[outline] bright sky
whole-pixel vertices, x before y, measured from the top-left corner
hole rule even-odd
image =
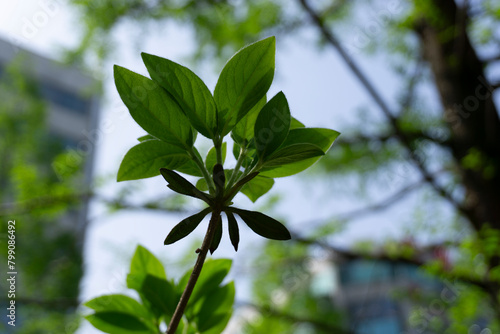
[[[318,54],[312,44],[305,44],[303,40],[278,40],[275,81],[270,92],[270,96],[281,90],[287,95],[293,115],[308,126],[329,127],[344,133],[344,127],[356,121],[356,107],[370,103],[357,81],[353,78],[333,51],[328,51]],[[82,285],[82,301],[106,293],[123,292],[128,261],[137,243],[144,245],[168,263],[174,263],[185,254],[184,250],[191,246],[195,237],[191,236],[171,247],[163,246],[163,240],[169,231],[183,216],[157,214],[142,212],[124,212],[107,217],[102,215],[102,208],[94,207],[91,214],[93,220],[87,236],[86,253],[86,276]],[[163,31],[150,33],[141,50],[135,49],[135,42],[128,39],[130,28],[125,26],[117,32],[118,43],[116,52],[110,62],[105,77],[105,94],[102,107],[101,122],[110,122],[114,129],[105,134],[96,153],[96,175],[115,175],[120,161],[126,151],[136,143],[136,138],[145,133],[136,125],[119,99],[111,79],[111,64],[116,63],[138,72],[147,73],[140,59],[140,51],[156,54],[182,63],[184,58],[194,49],[190,32],[175,26],[169,26]],[[57,57],[60,46],[76,45],[79,34],[74,17],[63,5],[62,1],[19,0],[2,3],[0,14],[0,36],[23,47],[53,58]],[[284,199],[275,210],[276,216],[285,218],[295,230],[307,231],[308,223],[332,217],[334,213],[342,213],[363,205],[359,199],[342,196],[342,185],[323,180],[314,182],[298,177],[278,180],[270,194],[282,194]],[[391,235],[398,235],[398,231],[387,217],[403,216],[408,215],[403,204],[383,216],[353,222],[345,232],[333,239],[338,245],[344,245],[357,238],[387,237]],[[236,254],[225,237],[215,256],[233,258],[236,269],[232,274],[237,280],[237,299],[249,300],[248,280],[241,277],[249,265],[255,248],[262,239],[244,228],[242,238],[241,250]],[[365,60],[361,63],[372,79],[383,89],[387,98],[392,98],[398,84],[387,74],[383,61]],[[140,196],[150,198],[166,192],[165,183],[159,177],[143,182],[144,190]],[[402,185],[404,180],[395,176],[382,193],[384,197]],[[261,199],[255,205],[245,198],[238,198],[238,205],[248,209],[257,209],[266,199]],[[207,70],[199,74],[207,83],[212,90],[217,78]],[[100,333],[88,325],[84,325],[78,334]],[[119,186],[111,185],[102,190],[106,194],[112,194]],[[196,235],[201,239],[203,232],[200,228]]]

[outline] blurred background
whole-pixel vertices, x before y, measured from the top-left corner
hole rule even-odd
[[[303,175],[278,180],[271,191],[255,203],[242,196],[235,199],[239,207],[266,212],[286,223],[295,238],[288,242],[266,241],[243,228],[240,249],[236,254],[225,237],[214,257],[234,259],[230,276],[237,288],[234,316],[224,333],[452,333],[479,334],[500,333],[500,123],[498,109],[500,101],[500,2],[489,0],[354,0],[197,0],[159,1],[77,0],[30,0],[2,3],[0,13],[0,223],[2,270],[0,309],[8,307],[7,257],[8,221],[16,220],[16,327],[2,314],[1,333],[99,333],[80,317],[89,313],[81,304],[90,298],[109,293],[128,293],[125,280],[131,256],[139,243],[163,260],[169,277],[176,278],[193,265],[204,232],[202,228],[173,246],[163,246],[163,240],[175,223],[198,210],[198,204],[174,195],[160,178],[116,184],[116,175],[121,158],[144,132],[131,118],[113,86],[112,65],[117,64],[146,75],[140,51],[158,55],[192,68],[212,90],[225,61],[242,46],[273,34],[277,39],[276,76],[269,96],[282,90],[286,95],[293,115],[307,126],[332,128],[343,133],[326,156]],[[202,149],[209,150],[208,142],[200,142]]]

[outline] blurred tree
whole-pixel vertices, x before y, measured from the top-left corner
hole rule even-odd
[[[488,327],[497,328],[500,317],[500,247],[498,241],[500,225],[500,122],[494,95],[500,84],[495,68],[500,59],[500,3],[492,0],[464,1],[445,0],[357,1],[260,0],[220,1],[107,1],[72,0],[84,20],[86,30],[81,47],[75,55],[82,58],[89,51],[104,57],[111,49],[112,33],[124,20],[147,28],[149,24],[173,21],[193,28],[199,47],[197,57],[227,55],[236,49],[265,35],[274,34],[278,36],[293,35],[305,30],[316,32],[315,39],[323,50],[331,48],[337,51],[346,66],[366,90],[374,103],[360,117],[360,123],[344,133],[339,146],[319,165],[329,177],[343,177],[354,174],[361,185],[371,188],[399,189],[379,203],[338,219],[344,222],[374,211],[391,207],[410,194],[416,194],[423,199],[415,209],[415,226],[422,223],[433,228],[443,225],[447,231],[443,244],[456,254],[452,263],[420,261],[437,274],[464,282],[465,289],[457,302],[447,308],[448,314],[454,321],[444,324],[435,332],[466,333],[475,320],[486,314]],[[399,100],[388,103],[380,92],[386,88],[375,85],[357,64],[355,55],[361,51],[382,55],[400,82]],[[421,261],[415,252],[400,253],[384,249],[390,256]],[[441,208],[452,208],[453,214],[440,219]],[[371,257],[371,253],[362,252],[357,255]],[[420,207],[433,212],[419,212]],[[342,28],[342,39],[336,32]],[[402,176],[394,183],[394,175]],[[399,216],[393,223],[402,223]],[[354,249],[349,255],[356,256]]]
[[[175,211],[183,210],[185,201],[176,196],[156,199],[133,205],[127,200],[131,189],[125,187],[111,199],[98,196],[94,189],[85,184],[83,171],[85,160],[79,156],[75,157],[76,151],[67,145],[67,139],[60,137],[50,130],[47,121],[50,106],[41,92],[41,82],[33,78],[33,71],[22,52],[18,57],[6,67],[0,67],[0,139],[0,216],[6,223],[0,225],[1,244],[6,248],[9,235],[7,221],[15,219],[15,267],[18,273],[16,283],[16,318],[15,327],[7,325],[7,317],[0,322],[0,332],[5,333],[15,332],[30,333],[73,333],[79,328],[80,318],[77,312],[80,281],[83,276],[83,244],[86,224],[82,227],[77,225],[86,201],[93,198],[108,206],[111,212],[121,209]],[[0,304],[6,309],[11,298],[5,294],[0,299]],[[2,262],[7,263],[7,252],[3,250],[0,254]],[[7,281],[1,283],[2,291],[9,291]]]
[[[16,327],[7,326],[7,317],[0,324],[1,332],[8,333],[13,330],[25,333],[72,333],[78,328],[79,320],[75,312],[78,302],[79,284],[83,273],[82,262],[82,239],[74,228],[63,228],[62,221],[74,220],[85,194],[79,194],[82,180],[80,166],[69,164],[65,180],[61,182],[51,168],[51,161],[67,161],[61,140],[49,132],[46,126],[46,104],[39,96],[39,84],[31,80],[26,65],[20,58],[18,61],[3,69],[0,80],[0,91],[2,102],[0,106],[0,158],[2,162],[0,168],[0,215],[5,222],[1,224],[2,246],[7,246],[7,220],[15,220],[15,266],[18,273],[16,283]],[[6,294],[1,297],[2,308],[6,309],[9,302]],[[2,262],[7,263],[7,252],[1,252]],[[3,291],[8,291],[6,282],[2,282]]]

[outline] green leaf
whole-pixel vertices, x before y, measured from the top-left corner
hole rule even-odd
[[[318,146],[322,151],[326,153],[340,133],[334,130],[323,128],[297,128],[290,131],[287,137],[282,146],[289,146],[295,144],[310,144]]]
[[[228,259],[220,259],[214,260],[210,259],[205,262],[202,271],[188,303],[188,309],[193,307],[198,300],[213,290],[219,287],[219,286],[227,275],[231,267],[232,261]],[[188,271],[182,278],[178,285],[178,292],[181,293],[185,288],[192,271]]]
[[[200,178],[197,182],[195,187],[202,191],[208,191],[209,189],[206,180],[204,178]]]
[[[280,240],[287,240],[291,239],[291,235],[285,226],[278,221],[262,213],[254,211],[250,211],[231,207],[227,209],[239,215],[244,222],[256,233],[264,237],[269,239]]]
[[[112,311],[101,311],[84,317],[96,328],[103,332],[111,334],[150,334],[155,332],[137,318],[136,316],[124,313]]]
[[[310,144],[318,146],[323,152],[327,152],[335,140],[340,134],[339,132],[333,130],[321,128],[299,128],[290,130],[289,134],[282,146],[288,146],[301,143]],[[316,162],[321,157],[317,157],[311,158],[294,163],[275,168],[271,170],[263,171],[259,175],[264,176],[273,178],[290,176],[300,172],[308,168]]]
[[[193,231],[201,222],[205,217],[213,209],[207,208],[196,214],[186,218],[176,225],[167,236],[164,242],[165,245],[171,244],[185,237]]]
[[[187,180],[174,171],[165,168],[161,168],[160,171],[161,174],[168,183],[168,187],[174,191],[178,193],[197,198],[201,199],[209,204],[213,203],[208,195],[204,193],[199,190]]]
[[[175,100],[165,91],[153,81],[143,76],[122,67],[115,65],[114,70],[115,84],[122,100],[128,108],[133,119],[146,131],[159,139],[183,148],[192,147],[194,136],[189,121]]]
[[[117,177],[117,181],[134,180],[156,176],[160,174],[160,168],[164,167],[171,169],[175,169],[191,159],[183,148],[168,143],[157,140],[146,140],[131,148],[127,153],[121,162]]]
[[[155,309],[157,315],[163,315],[172,316],[175,310],[179,297],[176,292],[175,287],[173,283],[162,278],[150,275],[146,275],[140,290],[142,297],[146,299]]]
[[[214,91],[214,97],[218,110],[218,133],[223,136],[230,132],[233,128],[267,92],[274,78],[275,58],[275,37],[270,37],[247,46],[238,52],[227,62],[220,75]]]
[[[140,142],[142,142],[148,140],[155,140],[159,139],[151,135],[147,134],[147,135],[142,136],[136,139]]]
[[[209,249],[211,254],[213,254],[218,247],[222,238],[223,230],[222,221],[221,217],[220,217],[216,227],[215,233],[211,244]]]
[[[197,313],[198,315],[196,321],[199,330],[203,333],[217,326],[218,332],[216,333],[221,333],[226,326],[232,313],[232,307],[234,302],[235,292],[234,282],[230,282],[224,286],[213,290],[203,298],[201,308]]]
[[[142,246],[138,245],[131,262],[129,275],[127,277],[127,287],[135,290],[140,292],[142,286],[145,279],[148,274],[159,278],[166,279],[165,269],[160,261],[148,250]]]
[[[239,228],[236,220],[232,212],[228,211],[224,212],[226,213],[228,220],[228,228],[231,242],[236,252],[238,250],[238,246],[240,238],[239,235]]]
[[[92,309],[97,312],[106,311],[114,311],[134,315],[141,319],[149,319],[150,316],[146,309],[136,300],[128,296],[120,294],[111,294],[97,297],[83,304],[85,306]]]
[[[205,84],[197,75],[187,68],[181,65],[167,59],[145,53],[142,53],[142,57],[145,64],[152,79],[160,84],[176,101],[187,116],[196,130],[206,137],[213,139],[216,133],[217,125],[216,105],[211,93]]]
[[[315,157],[321,156],[325,154],[318,146],[310,144],[295,144],[281,148],[268,157],[266,162],[262,165],[262,171],[270,168],[274,168]]]
[[[253,203],[259,198],[265,194],[272,188],[274,184],[274,179],[260,176],[257,176],[251,180],[247,183],[241,188],[241,192],[249,198]]]
[[[256,120],[254,130],[254,138],[258,156],[263,160],[281,146],[287,137],[290,127],[291,117],[287,101],[285,95],[281,92],[279,92],[262,108]]]
[[[216,151],[215,147],[212,147],[207,154],[206,158],[205,163],[207,170],[211,172],[212,171],[214,166],[217,162],[217,158]],[[227,143],[223,142],[221,147],[222,151],[222,165],[225,161],[227,152]]]
[[[176,170],[182,173],[189,175],[200,177],[204,176],[203,175],[198,166],[193,160],[188,160],[187,162],[180,166],[175,169]]]
[[[243,145],[244,141],[249,142],[252,137],[253,139],[254,133],[254,128],[256,120],[259,114],[262,109],[266,104],[267,99],[265,95],[235,126],[232,131],[232,137],[236,143]]]
[[[300,128],[304,128],[305,126],[302,122],[298,121],[295,117],[292,117],[290,128],[291,129]]]
[[[155,328],[152,320],[152,316],[148,312],[139,302],[132,298],[121,294],[114,294],[110,295],[106,295],[95,298],[83,304],[97,312],[86,317],[94,327],[107,333],[151,333],[151,330]]]

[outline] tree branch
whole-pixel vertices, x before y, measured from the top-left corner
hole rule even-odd
[[[353,332],[346,329],[343,329],[337,326],[332,325],[328,323],[311,318],[308,318],[283,312],[271,307],[258,305],[250,302],[245,302],[241,301],[236,303],[236,307],[249,307],[254,309],[265,316],[269,316],[278,318],[294,323],[305,323],[309,324],[313,326],[317,329],[330,333],[335,334],[353,334]]]
[[[455,208],[473,223],[473,218],[472,211],[464,207],[453,198],[444,188],[440,186],[427,169],[424,163],[415,152],[411,141],[400,127],[396,117],[391,113],[390,109],[381,96],[359,67],[345,50],[334,34],[327,28],[319,15],[310,5],[307,0],[299,0],[300,4],[308,14],[314,24],[320,31],[323,37],[329,44],[335,48],[350,69],[375,102],[386,117],[396,136],[407,150],[410,158],[416,166],[425,180],[429,183],[438,194],[449,201]]]
[[[422,186],[426,182],[420,181],[401,188],[401,189],[378,203],[355,210],[341,214],[339,214],[336,218],[342,221],[346,220],[350,220],[361,217],[365,215],[370,214],[375,211],[380,211],[405,198],[408,194]]]

